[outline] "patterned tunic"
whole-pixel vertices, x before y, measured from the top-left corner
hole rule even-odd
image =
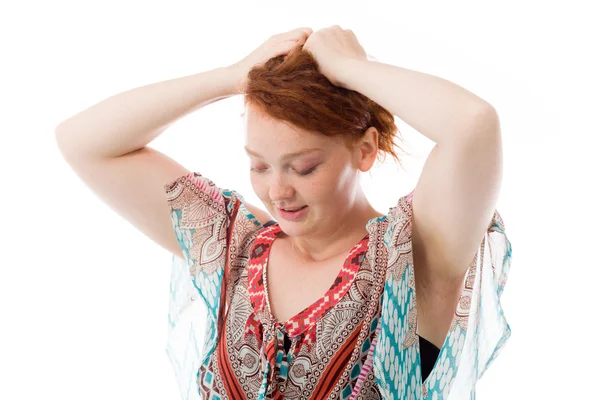
[[[166,350],[175,372],[183,399],[428,399],[465,399],[475,393],[475,385],[511,334],[503,314],[500,299],[510,265],[512,248],[504,232],[504,223],[496,211],[465,278],[461,296],[440,354],[429,376],[422,381],[417,322],[414,276],[411,244],[412,192],[402,197],[387,215],[369,220],[366,226],[368,233],[349,253],[334,283],[325,295],[297,315],[282,323],[276,321],[269,308],[266,273],[270,248],[280,230],[279,225],[264,226],[245,208],[243,197],[236,192],[219,188],[210,180],[194,172],[165,185],[173,226],[185,260],[173,256],[169,316],[169,337]],[[206,326],[202,353],[200,327]]]

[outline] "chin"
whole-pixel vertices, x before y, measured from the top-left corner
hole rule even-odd
[[[308,229],[307,225],[307,221],[295,222],[286,220],[286,219],[281,218],[277,220],[282,232],[289,236],[303,236]]]

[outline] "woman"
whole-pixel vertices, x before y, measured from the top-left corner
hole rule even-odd
[[[465,399],[475,391],[475,384],[511,334],[499,301],[510,265],[511,247],[495,205],[501,187],[502,151],[498,118],[492,106],[459,86],[433,76],[369,60],[352,31],[333,26],[313,33],[308,27],[273,36],[244,59],[228,67],[142,87],[112,97],[60,124],[56,134],[60,149],[77,174],[112,207],[153,240],[174,254],[171,285],[170,334],[167,350],[184,398],[213,398],[366,399],[389,398]],[[201,107],[234,94],[245,94],[246,150],[250,158],[252,187],[269,213],[247,203],[239,193],[217,187],[210,179],[189,171],[147,145],[176,120]],[[394,114],[436,143],[413,190],[382,215],[370,205],[359,183],[359,172],[368,172],[380,154],[388,154],[400,161],[394,149]],[[200,296],[209,310],[203,353],[199,354],[196,301]]]

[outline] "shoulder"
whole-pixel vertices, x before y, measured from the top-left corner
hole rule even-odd
[[[400,197],[394,206],[389,208],[389,212],[386,216],[386,220],[388,221],[390,227],[398,228],[399,227],[410,228],[410,224],[412,223],[413,208],[413,204],[414,189],[412,191]]]
[[[254,205],[248,203],[244,203],[245,207],[258,221],[261,225],[265,225],[268,222],[273,220],[273,218],[270,214]]]
[[[250,203],[246,202],[241,194],[234,190],[225,189],[218,186],[210,179],[197,172],[189,172],[170,183],[165,186],[168,200],[173,208],[182,208],[192,203],[202,202],[218,213],[227,213],[228,217],[232,215],[233,211],[239,207],[241,208],[238,218],[245,218],[253,221],[256,225],[260,226],[273,219],[267,212]]]

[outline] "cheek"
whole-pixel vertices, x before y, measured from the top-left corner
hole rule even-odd
[[[332,192],[331,181],[327,180],[319,179],[317,180],[312,180],[307,187],[305,197],[309,198],[322,200],[327,198],[331,196]]]
[[[255,193],[263,202],[267,202],[268,192],[268,187],[263,183],[261,179],[254,177],[253,179],[253,174],[250,174],[250,179],[251,185]]]
[[[329,203],[337,197],[339,197],[340,191],[345,185],[344,179],[336,172],[331,172],[333,173],[323,174],[317,179],[311,180],[310,184],[307,187],[308,194],[305,196],[309,196],[312,198],[321,202]]]

